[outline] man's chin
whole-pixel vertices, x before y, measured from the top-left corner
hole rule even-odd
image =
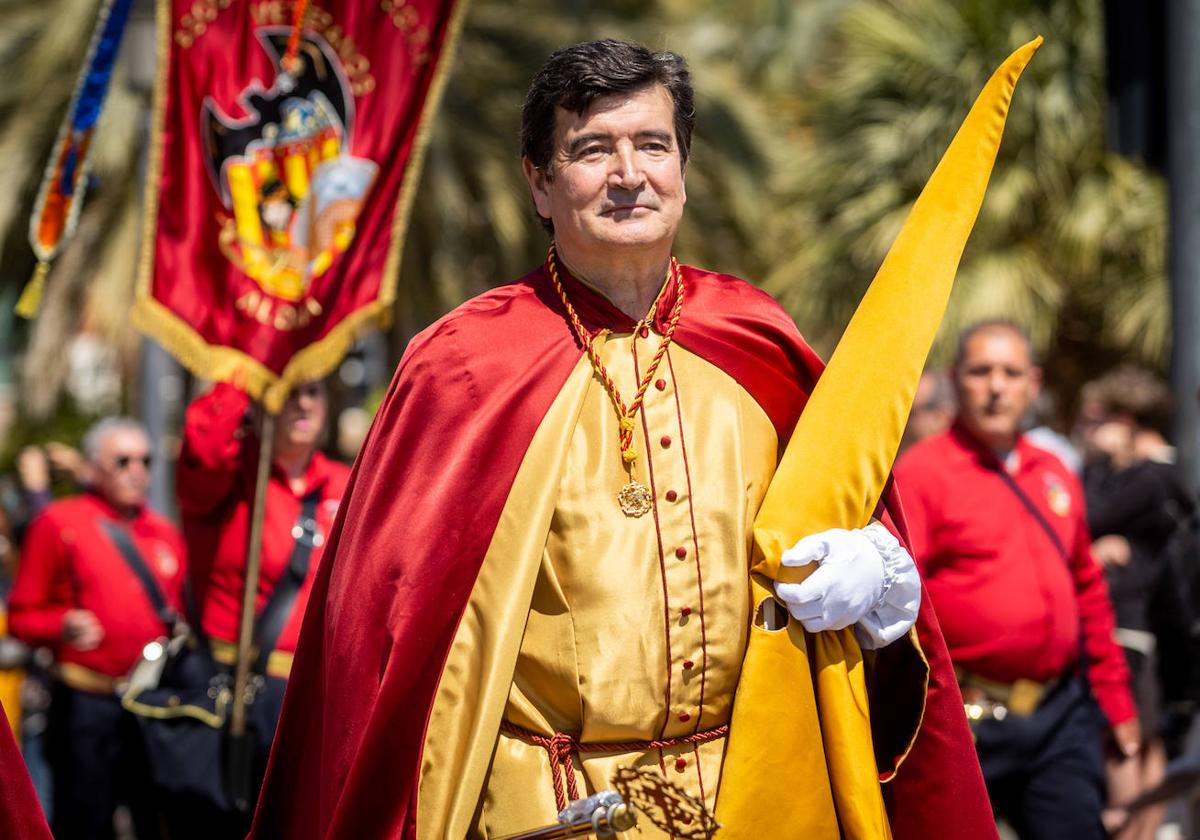
[[[666,229],[649,217],[622,221],[614,220],[599,232],[599,238],[607,245],[614,247],[644,247],[659,244],[673,239],[674,231]]]
[[[996,446],[1007,446],[1014,442],[1019,434],[1019,427],[1008,420],[1001,420],[982,424],[981,428],[986,438]]]

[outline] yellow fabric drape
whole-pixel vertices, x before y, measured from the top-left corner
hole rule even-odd
[[[758,552],[753,571],[770,579],[800,581],[813,569],[786,569],[780,564],[781,553],[804,536],[833,528],[859,528],[869,521],[883,490],[927,354],[940,322],[961,254],[980,207],[999,144],[1015,83],[1041,42],[1040,37],[1016,50],[990,78],[918,199],[842,339],[802,415],[754,525]],[[810,704],[801,675],[813,674],[827,764],[842,837],[883,839],[891,836],[874,763],[862,656],[851,629],[808,636],[796,631],[792,621],[785,633],[752,626],[748,651],[737,690],[731,732],[716,810],[726,839],[839,837],[839,827],[810,812],[810,777],[796,768],[796,757],[812,751]],[[771,596],[768,583],[755,577],[756,603]]]

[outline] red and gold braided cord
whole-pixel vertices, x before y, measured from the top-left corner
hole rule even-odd
[[[555,244],[551,243],[546,263],[549,276],[563,304],[572,328],[586,352],[594,370],[601,380],[614,404],[619,418],[619,441],[623,460],[630,469],[637,456],[633,443],[636,416],[642,405],[645,395],[657,369],[671,343],[681,315],[684,296],[684,288],[678,263],[672,255],[668,272],[668,280],[645,317],[635,327],[635,332],[651,323],[662,296],[673,280],[676,291],[676,297],[666,329],[650,364],[640,382],[633,401],[627,406],[621,396],[615,382],[595,350],[593,337],[582,324],[558,276]]]
[[[727,736],[730,728],[727,724],[681,737],[629,742],[581,742],[577,736],[561,732],[546,736],[518,726],[502,719],[500,730],[521,740],[543,748],[548,752],[553,775],[552,781],[557,807],[561,811],[572,801],[580,799],[572,759],[573,754],[600,753],[625,753],[644,752],[681,746],[696,746]],[[563,783],[564,777],[566,782],[565,790]]]

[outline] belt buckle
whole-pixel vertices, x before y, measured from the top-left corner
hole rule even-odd
[[[1030,716],[1039,706],[1045,692],[1044,686],[1040,683],[1025,679],[1018,679],[1013,683],[1011,693],[1008,700],[1008,706],[1013,713],[1022,716]]]

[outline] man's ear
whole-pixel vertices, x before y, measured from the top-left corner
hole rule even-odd
[[[523,171],[530,188],[533,200],[539,216],[546,219],[552,218],[552,202],[549,189],[551,177],[543,170],[538,167],[527,157],[523,157],[522,162]]]
[[[1043,372],[1041,368],[1036,366],[1030,369],[1030,394],[1031,400],[1036,400],[1039,396],[1043,380]]]

